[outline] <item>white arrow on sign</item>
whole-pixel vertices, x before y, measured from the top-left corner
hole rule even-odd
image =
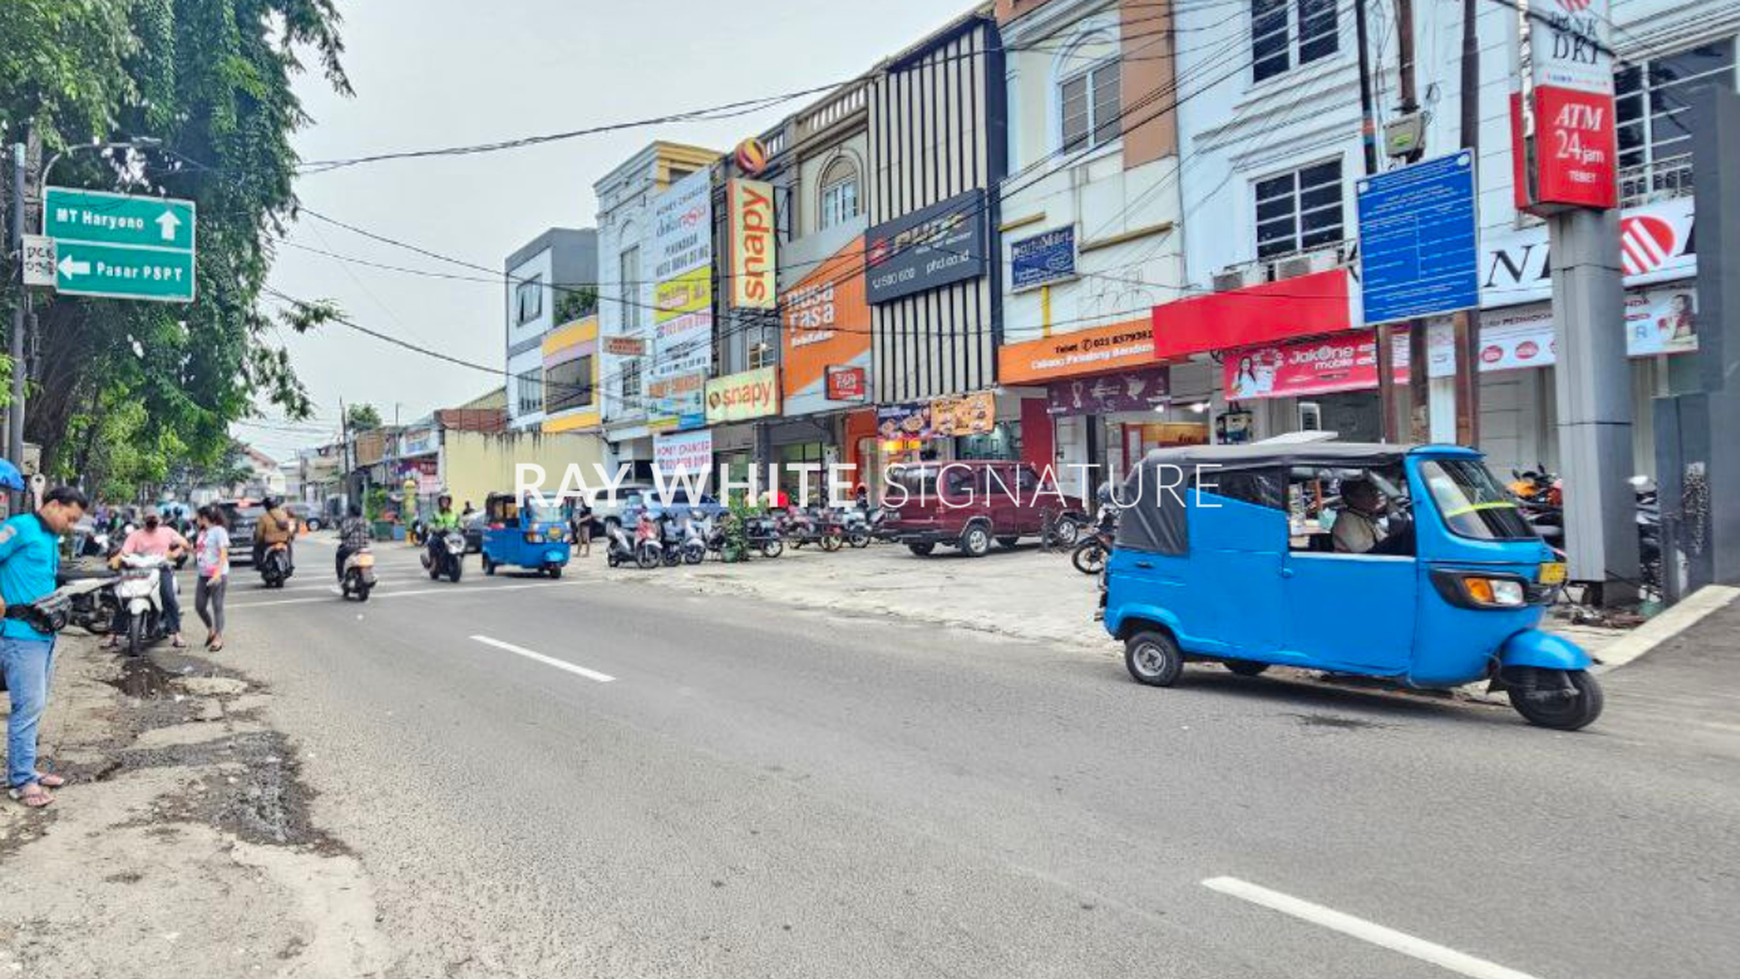
[[[62,258],[58,267],[62,275],[68,278],[90,273],[91,269],[89,262],[76,262],[70,255]]]
[[[182,221],[173,213],[167,211],[155,220],[160,227],[162,240],[173,241],[175,237],[175,233]]]

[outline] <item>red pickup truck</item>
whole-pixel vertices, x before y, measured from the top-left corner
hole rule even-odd
[[[1011,548],[1023,537],[1038,537],[1049,517],[1061,541],[1067,547],[1087,516],[1081,500],[1063,496],[1049,474],[1041,474],[1032,464],[1016,461],[958,461],[916,463],[893,468],[883,502],[889,513],[883,528],[884,535],[906,545],[915,555],[928,556],[941,544],[957,548],[965,555],[978,558],[989,551],[992,541]]]

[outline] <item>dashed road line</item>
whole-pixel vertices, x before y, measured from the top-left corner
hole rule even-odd
[[[1536,979],[1531,975],[1484,960],[1342,912],[1232,877],[1216,877],[1201,881],[1205,887],[1300,919],[1440,967],[1473,979]]]
[[[580,676],[602,683],[613,682],[616,677],[542,654],[532,650],[486,636],[472,635],[471,640]]]

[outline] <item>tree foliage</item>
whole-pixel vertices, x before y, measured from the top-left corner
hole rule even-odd
[[[555,323],[567,323],[597,312],[599,294],[596,285],[584,285],[569,288],[562,293],[555,306]]]
[[[351,404],[346,410],[346,424],[353,433],[367,431],[380,428],[383,424],[379,411],[373,404]]]
[[[335,0],[0,0],[0,117],[10,141],[30,124],[47,154],[85,146],[61,159],[52,175],[55,185],[194,199],[198,206],[197,301],[189,305],[59,298],[38,307],[42,359],[34,372],[26,436],[42,445],[46,467],[63,478],[85,477],[94,487],[124,495],[164,480],[177,466],[218,467],[230,446],[229,424],[270,404],[291,420],[309,416],[310,403],[277,338],[278,321],[257,307],[273,257],[272,242],[295,213],[293,132],[310,122],[290,86],[310,54],[331,86],[348,95]],[[159,147],[98,153],[89,143],[159,138]]]

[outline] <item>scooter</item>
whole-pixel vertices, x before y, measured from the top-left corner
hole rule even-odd
[[[366,547],[357,550],[347,556],[342,570],[340,584],[342,598],[347,600],[354,597],[360,602],[366,602],[372,589],[377,582],[374,570],[375,558]]]
[[[119,580],[119,574],[108,570],[84,570],[76,569],[64,569],[57,574],[57,593],[69,602],[68,623],[94,635],[105,635],[113,630],[119,604],[115,594],[115,586]]]
[[[1080,572],[1091,576],[1100,574],[1112,549],[1117,527],[1118,511],[1110,505],[1102,505],[1093,531],[1078,542],[1072,552],[1072,565]]]
[[[866,548],[877,536],[878,526],[882,519],[882,508],[868,509],[853,507],[842,511],[840,520],[846,543],[856,549]]]
[[[693,565],[701,564],[705,560],[709,547],[709,543],[712,536],[710,522],[703,516],[698,515],[691,511],[685,526],[683,538],[680,548],[681,557],[684,562]]]
[[[293,574],[288,545],[282,541],[268,545],[262,557],[259,569],[264,585],[268,588],[281,588]]]
[[[675,517],[667,511],[660,513],[656,519],[661,562],[667,567],[675,567],[683,562],[682,548],[685,537],[685,531],[677,526]]]
[[[169,564],[162,555],[126,554],[120,557],[121,573],[115,584],[115,597],[127,620],[127,651],[130,656],[140,656],[149,645],[166,638],[160,586],[161,570]]]
[[[752,550],[759,550],[764,557],[777,558],[783,553],[784,539],[778,521],[770,516],[752,516],[745,521],[745,535],[747,543]]]
[[[647,511],[642,510],[637,519],[634,548],[634,555],[637,566],[643,570],[651,570],[664,562],[664,552],[660,525]]]
[[[423,562],[432,580],[438,580],[445,575],[451,583],[457,583],[461,580],[465,547],[464,535],[456,530],[442,530],[431,533],[431,540],[439,541],[434,550],[434,560],[427,551],[423,556]]]
[[[607,545],[606,558],[609,567],[614,568],[624,563],[634,563],[636,558],[635,542],[619,523],[613,521],[606,524],[605,531]]]

